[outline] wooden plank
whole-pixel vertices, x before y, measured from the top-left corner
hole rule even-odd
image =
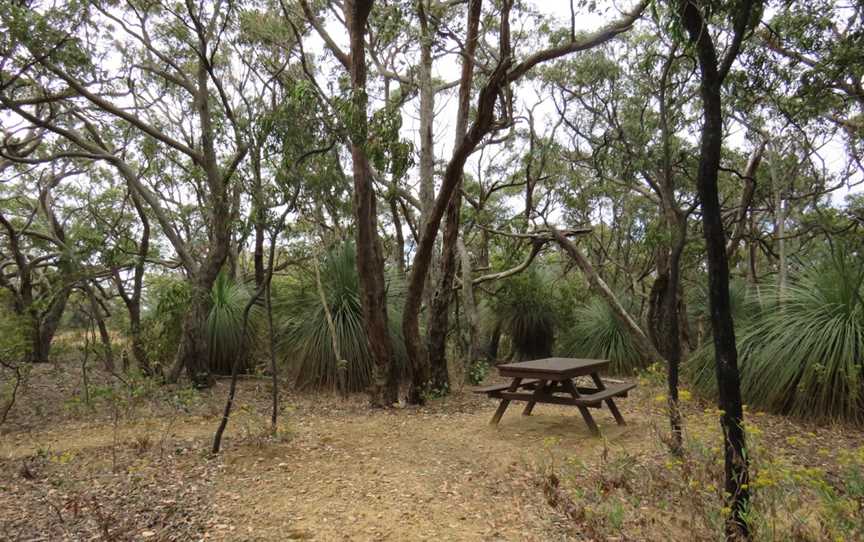
[[[497,425],[509,405],[510,399],[502,398],[496,411],[493,417],[490,421],[490,425]],[[513,380],[508,388],[509,392],[515,392],[519,387],[521,383],[522,379],[517,377],[513,379]]]
[[[556,395],[545,395],[536,396],[532,393],[524,392],[514,392],[505,391],[501,392],[496,392],[495,397],[512,401],[534,402],[544,404],[554,404],[570,406],[577,406],[572,397]]]
[[[598,404],[605,400],[622,395],[632,389],[637,385],[633,383],[626,383],[624,384],[617,384],[591,394],[581,395],[578,398],[575,404],[589,405],[590,404]]]
[[[507,377],[514,377],[518,376],[534,378],[547,378],[551,380],[561,380],[590,374],[607,366],[610,361],[601,359],[555,358],[546,358],[535,360],[503,364],[497,367],[501,375]]]
[[[599,436],[600,432],[598,427],[591,414],[584,404],[579,403],[580,396],[572,381],[569,380],[562,383],[564,389],[570,393],[582,416],[592,435]]]
[[[540,380],[542,381],[537,381],[533,395],[533,399],[528,401],[524,410],[523,411],[523,416],[528,416],[532,414],[533,409],[537,402],[537,398],[541,397],[547,393],[548,383],[544,380]]]
[[[616,421],[617,425],[626,425],[626,423],[612,398],[611,397],[605,400],[606,404]],[[597,372],[591,374],[591,378],[599,390],[606,390],[605,384]],[[615,381],[614,386],[620,386],[626,383],[619,381]],[[625,397],[629,388],[625,388]]]
[[[507,383],[503,384],[498,384],[481,387],[476,387],[471,389],[471,393],[483,393],[487,394],[493,392],[506,390],[510,387],[511,383]],[[520,388],[532,388],[539,381],[535,379],[522,379],[520,386]]]

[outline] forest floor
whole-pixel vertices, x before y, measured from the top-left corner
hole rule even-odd
[[[463,390],[422,407],[370,411],[364,397],[283,393],[278,435],[270,436],[267,380],[243,380],[220,455],[208,453],[226,393],[227,381],[203,393],[147,386],[116,387],[91,374],[89,406],[81,395],[81,379],[73,365],[36,366],[0,434],[0,540],[537,540],[686,540],[715,538],[722,521],[720,439],[715,410],[691,398],[684,403],[688,445],[680,459],[669,455],[661,437],[665,429],[660,375],[644,375],[635,393],[618,404],[629,425],[619,428],[606,409],[595,414],[604,437],[592,439],[576,410],[540,404],[531,417],[522,417],[520,404],[510,408],[498,427],[487,426],[496,402]],[[820,427],[765,413],[748,414],[755,456],[754,487],[760,487],[757,528],[762,539],[854,539],[863,532],[864,480],[857,496],[846,470],[864,467],[864,431],[837,425]]]

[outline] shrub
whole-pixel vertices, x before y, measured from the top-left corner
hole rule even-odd
[[[519,359],[536,359],[550,356],[554,345],[556,325],[560,318],[556,311],[555,297],[550,282],[537,271],[533,269],[505,280],[500,291],[491,304],[495,315],[503,330],[509,336],[512,346],[512,357]]]
[[[274,302],[275,318],[279,327],[279,349],[282,357],[292,370],[296,385],[302,388],[340,388],[346,391],[360,391],[369,385],[372,372],[372,363],[361,311],[355,245],[347,242],[332,249],[320,267],[321,282],[336,331],[336,336],[344,366],[344,382],[340,383],[340,363],[333,349],[331,333],[317,287],[314,271],[307,272]],[[396,357],[397,370],[404,368],[406,355],[399,325],[401,318],[398,308],[402,287],[392,276],[388,283],[389,316],[391,335]]]
[[[769,290],[771,302],[756,317],[738,324],[738,344],[743,398],[747,403],[774,411],[819,419],[841,419],[860,423],[864,421],[864,382],[862,378],[864,338],[864,263],[854,256],[842,253],[826,258],[822,264],[803,272],[781,293],[775,290]],[[688,370],[694,373],[695,383],[700,390],[712,392],[716,389],[713,377],[713,349],[709,345],[708,352],[691,360]]]
[[[574,313],[574,323],[569,333],[565,336],[560,350],[563,354],[576,357],[610,359],[610,372],[617,374],[633,374],[646,365],[636,347],[629,332],[614,313],[607,302],[598,297],[593,297],[585,304],[578,307]],[[632,303],[626,295],[618,297],[628,310],[632,309]]]

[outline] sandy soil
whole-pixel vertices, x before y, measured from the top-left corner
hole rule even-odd
[[[496,402],[464,391],[425,407],[378,411],[367,409],[361,396],[345,401],[335,397],[302,395],[286,397],[281,438],[266,437],[266,403],[256,404],[256,398],[267,399],[261,382],[245,382],[241,388],[240,407],[229,426],[222,454],[214,458],[205,453],[219,418],[215,414],[226,384],[220,383],[206,402],[190,413],[160,413],[149,407],[118,419],[102,412],[54,419],[51,430],[37,430],[32,423],[19,425],[0,438],[0,539],[84,539],[94,531],[101,539],[213,540],[568,540],[565,522],[546,504],[536,480],[536,466],[578,450],[581,457],[597,457],[605,446],[631,447],[651,431],[646,421],[628,406],[641,401],[638,395],[620,404],[631,425],[618,427],[607,410],[596,414],[604,438],[592,438],[576,410],[539,404],[531,417],[521,417],[521,405],[513,404],[497,428],[488,426]],[[177,513],[182,511],[184,528],[177,529]],[[155,495],[162,498],[158,506],[150,506]]]

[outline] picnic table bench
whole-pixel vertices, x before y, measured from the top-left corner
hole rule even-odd
[[[498,365],[500,376],[512,378],[510,383],[493,385],[475,388],[473,392],[486,394],[490,398],[500,399],[500,403],[489,424],[497,425],[512,400],[527,402],[522,415],[530,415],[537,403],[565,405],[577,407],[592,434],[599,435],[599,430],[588,408],[599,408],[605,403],[619,425],[626,424],[614,401],[615,397],[626,397],[631,389],[635,388],[636,384],[611,380],[603,381],[598,372],[609,364],[608,360],[564,358],[545,358],[543,359]],[[595,387],[578,386],[573,379],[589,375]]]

